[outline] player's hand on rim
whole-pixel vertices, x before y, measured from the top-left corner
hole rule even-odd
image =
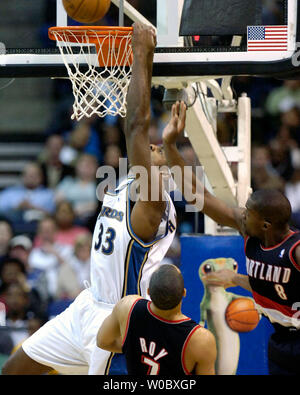
[[[133,50],[140,48],[144,53],[148,51],[153,52],[156,46],[157,41],[155,29],[152,26],[140,23],[141,22],[135,22],[133,25],[133,29],[132,44]]]

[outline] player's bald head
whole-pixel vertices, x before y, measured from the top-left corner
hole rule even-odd
[[[285,197],[283,193],[277,190],[273,189],[259,190],[254,192],[250,197],[247,202],[247,206],[258,213],[260,217],[271,223],[274,227],[278,228],[284,226],[288,224],[290,220],[292,211],[291,206],[289,200]]]

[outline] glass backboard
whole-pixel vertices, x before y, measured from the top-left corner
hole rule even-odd
[[[129,27],[135,20],[153,24],[157,28],[158,44],[155,53],[153,75],[159,77],[168,76],[173,77],[177,76],[220,75],[268,75],[294,77],[299,74],[300,54],[300,27],[298,21],[300,12],[297,0],[263,0],[261,20],[261,26],[266,28],[279,26],[286,27],[286,47],[277,50],[257,51],[249,50],[249,33],[246,26],[243,34],[218,36],[212,35],[194,34],[190,36],[180,36],[180,23],[189,23],[189,21],[181,21],[182,10],[184,6],[184,0],[151,0],[147,1],[135,0],[112,0],[111,6],[106,16],[94,25],[116,26],[122,24]],[[79,23],[67,17],[62,4],[62,0],[46,0],[38,2],[34,0],[11,0],[0,2],[0,77],[61,77],[66,76],[66,71],[55,42],[48,39],[48,28],[52,26],[78,25]],[[216,25],[216,21],[212,21],[212,27]]]

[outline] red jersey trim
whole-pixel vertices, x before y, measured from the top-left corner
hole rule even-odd
[[[126,328],[122,343],[122,348],[126,340],[129,326],[130,322],[130,320],[133,309],[138,301],[142,299],[143,298],[138,298],[132,305],[127,318]]]
[[[295,232],[291,230],[290,229],[290,233],[279,243],[274,246],[266,248],[267,247],[264,247],[260,244],[261,249],[265,251],[267,251],[275,249],[282,245],[284,242],[288,240],[291,236],[295,234]]]
[[[192,320],[190,318],[186,318],[181,320],[167,320],[157,315],[152,311],[150,306],[151,302],[150,300],[147,304],[148,311],[152,316],[161,321],[167,323],[173,324],[177,324],[183,322]]]
[[[282,305],[276,302],[272,301],[272,300],[257,293],[253,291],[252,292],[253,296],[256,303],[260,305],[263,308],[276,310],[289,317],[291,317],[295,314],[295,310],[292,310],[290,306]]]
[[[300,266],[296,261],[293,256],[292,253],[299,244],[300,246],[300,240],[299,240],[290,248],[289,255],[290,260],[295,268],[299,271],[300,271]]]
[[[190,339],[194,333],[197,329],[202,328],[200,327],[202,326],[198,325],[194,327],[189,334],[186,339],[182,349],[181,358],[182,367],[186,375],[191,375],[191,374],[186,367],[184,360],[186,350],[187,346],[188,343]]]
[[[244,239],[244,249],[246,255],[246,249],[247,243],[249,239],[249,236],[246,236]]]

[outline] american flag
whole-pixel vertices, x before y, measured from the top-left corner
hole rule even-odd
[[[248,26],[247,30],[248,46],[248,51],[286,51],[288,48],[288,26],[282,26],[278,25],[276,26]]]

